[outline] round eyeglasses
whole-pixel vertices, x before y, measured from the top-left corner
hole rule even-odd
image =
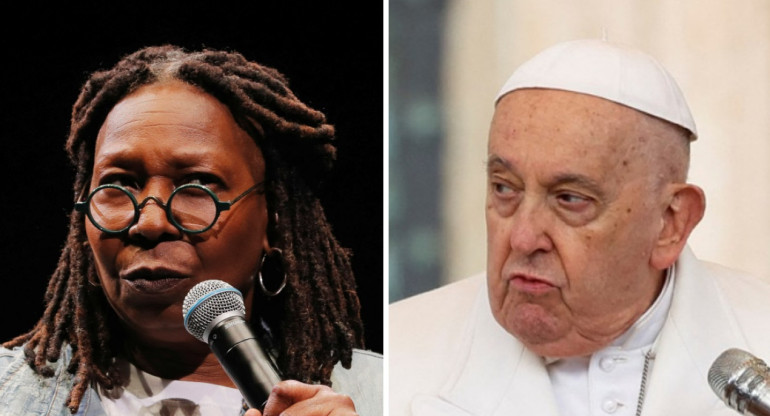
[[[263,181],[251,187],[232,200],[226,202],[220,201],[213,191],[204,186],[196,184],[188,184],[175,188],[165,204],[158,198],[154,196],[148,196],[139,204],[136,198],[128,189],[119,185],[107,184],[99,186],[92,191],[84,201],[76,202],[74,208],[79,212],[84,212],[95,227],[108,234],[118,234],[125,231],[138,222],[141,211],[150,199],[164,209],[167,219],[177,228],[185,233],[196,234],[207,231],[214,225],[222,211],[228,210],[236,203],[252,191],[259,190],[258,193],[263,193]]]

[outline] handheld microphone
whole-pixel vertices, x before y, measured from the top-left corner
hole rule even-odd
[[[196,338],[207,343],[230,378],[238,388],[249,406],[262,410],[274,385],[281,381],[281,376],[275,365],[259,344],[254,334],[245,319],[245,308],[241,292],[225,282],[218,280],[207,280],[196,285],[188,292],[183,303],[183,317],[186,330]]]
[[[770,416],[770,370],[766,363],[749,353],[736,348],[725,350],[714,362],[708,372],[708,382],[716,394],[731,408],[744,415],[763,416]]]

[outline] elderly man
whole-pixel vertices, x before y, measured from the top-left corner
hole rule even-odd
[[[697,260],[685,242],[704,214],[705,198],[702,189],[686,182],[690,143],[698,136],[689,109],[673,78],[651,57],[636,50],[601,40],[583,40],[557,44],[521,66],[506,83],[497,98],[488,141],[486,214],[488,255],[486,273],[394,304],[390,308],[390,413],[402,415],[484,415],[571,416],[612,414],[619,415],[734,415],[708,385],[707,374],[716,357],[733,346],[763,357],[770,357],[770,285],[765,281]]]

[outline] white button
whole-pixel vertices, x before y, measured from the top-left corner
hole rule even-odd
[[[612,357],[602,357],[599,362],[599,366],[602,370],[606,372],[610,372],[615,368],[616,360]]]
[[[621,405],[620,403],[614,400],[605,400],[602,405],[602,409],[606,412],[608,413],[612,413],[616,412]]]

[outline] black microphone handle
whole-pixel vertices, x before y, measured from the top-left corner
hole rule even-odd
[[[766,397],[764,400],[753,400],[748,403],[746,407],[746,413],[744,413],[748,415],[761,416],[770,416],[770,402],[769,404]]]
[[[274,385],[282,380],[272,361],[262,349],[248,324],[242,316],[233,316],[220,322],[211,330],[208,340],[209,345],[228,375],[240,391],[249,407],[262,410]]]

